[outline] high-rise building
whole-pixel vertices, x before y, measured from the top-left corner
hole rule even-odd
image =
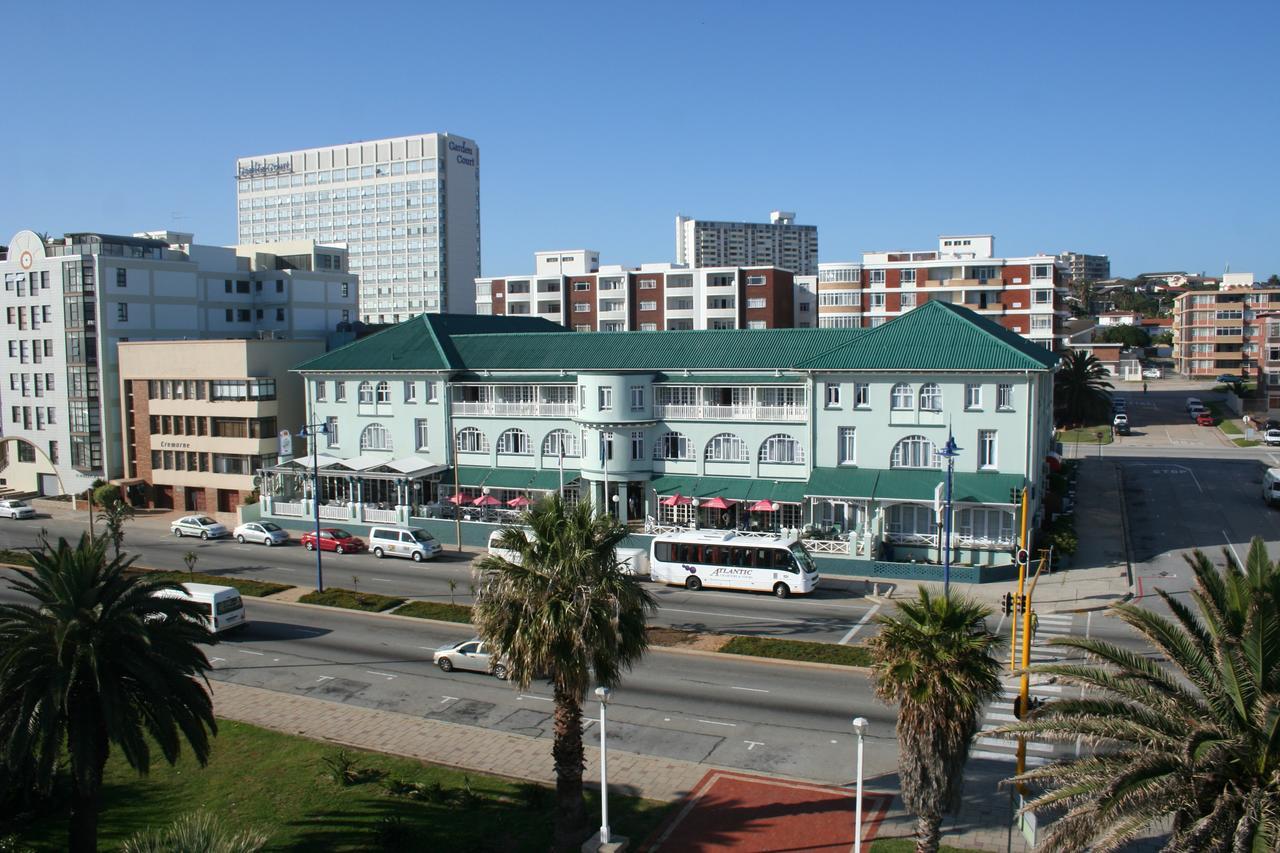
[[[1196,290],[1183,293],[1175,298],[1173,317],[1173,357],[1177,372],[1193,378],[1209,378],[1223,374],[1253,378],[1280,372],[1280,290],[1252,287],[1252,275],[1244,273],[1239,286],[1229,287],[1225,280],[1220,290]],[[1271,392],[1280,395],[1280,386],[1273,390],[1267,378],[1268,400]]]
[[[676,263],[697,268],[773,266],[788,270],[798,275],[816,275],[818,260],[818,235],[816,226],[795,224],[795,212],[772,211],[769,223],[752,223],[702,220],[681,216],[676,216]]]
[[[1109,255],[1096,255],[1073,252],[1061,252],[1056,257],[1058,262],[1063,265],[1066,281],[1073,284],[1085,281],[1100,281],[1110,278],[1110,266]]]
[[[346,251],[301,240],[264,246],[213,247],[195,244],[190,233],[150,232],[129,236],[77,232],[47,241],[29,230],[16,234],[0,264],[3,283],[5,348],[0,353],[0,417],[4,439],[20,438],[17,461],[38,460],[44,464],[35,489],[51,495],[83,491],[94,480],[126,477],[122,436],[127,434],[118,364],[118,344],[127,341],[274,337],[327,339],[342,323],[355,320],[357,279],[346,268]],[[239,374],[225,374],[228,365],[210,363],[203,375],[181,385],[182,400],[256,399],[258,391]]]
[[[480,273],[479,146],[472,140],[446,133],[420,135],[238,158],[236,168],[238,236],[241,244],[305,238],[349,248],[350,269],[360,277],[359,318],[368,323],[398,322],[423,312],[471,313],[474,309],[474,280]]]

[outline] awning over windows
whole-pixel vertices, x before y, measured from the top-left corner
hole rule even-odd
[[[534,472],[532,478],[526,487],[531,490],[552,491],[560,489],[561,479],[560,469],[545,469]],[[566,468],[563,472],[563,483],[567,486],[575,482],[580,476],[580,470]]]
[[[871,499],[874,495],[878,477],[880,472],[874,469],[850,468],[815,468],[805,488],[805,495],[812,497],[826,497]]]
[[[801,503],[807,498],[845,498],[871,500],[932,502],[939,483],[945,482],[945,471],[935,470],[836,468],[814,468],[809,481],[783,481],[661,475],[651,480],[651,486],[660,497],[677,494],[692,498],[722,497],[730,500],[757,501],[765,499],[786,503]],[[1022,475],[979,472],[958,472],[953,475],[953,502],[998,505],[1011,505],[1010,490],[1021,487],[1024,481]]]
[[[470,488],[488,487],[493,488],[522,490],[558,490],[560,482],[560,469],[494,468],[462,466],[458,468],[458,484],[463,487]],[[569,485],[579,478],[580,474],[579,470],[565,468],[564,473],[564,484]],[[446,485],[452,484],[454,479],[453,469],[446,469],[441,475],[441,482]]]

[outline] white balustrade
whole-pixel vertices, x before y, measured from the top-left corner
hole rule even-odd
[[[398,514],[396,509],[379,509],[368,507],[362,507],[361,514],[362,520],[366,522],[383,523],[398,523]]]
[[[801,542],[810,553],[845,554],[849,554],[849,542],[843,539],[837,540],[827,540],[805,539]]]
[[[285,502],[277,500],[272,503],[272,514],[279,516],[304,517],[305,513],[303,503],[299,502]]]
[[[319,509],[319,517],[322,519],[348,521],[352,520],[352,512],[349,506],[323,505]]]

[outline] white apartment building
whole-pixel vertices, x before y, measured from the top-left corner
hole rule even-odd
[[[346,251],[301,240],[260,246],[213,247],[194,244],[191,233],[150,232],[129,236],[77,232],[46,241],[32,231],[20,231],[0,258],[7,344],[0,351],[0,419],[4,439],[20,439],[45,463],[37,487],[45,494],[80,492],[96,478],[111,479],[124,476],[117,346],[124,341],[276,337],[328,337],[343,323],[355,320],[357,277],[346,271]]]
[[[1088,254],[1068,251],[1057,254],[1057,259],[1064,267],[1066,279],[1069,283],[1076,283],[1086,281],[1096,282],[1105,280],[1110,278],[1110,265],[1109,256]]]
[[[676,220],[676,263],[692,267],[729,267],[776,266],[800,275],[816,275],[818,265],[818,235],[816,226],[795,224],[795,212],[772,211],[769,223],[754,223],[702,220],[677,215]]]
[[[860,328],[877,326],[930,300],[962,305],[1052,350],[1063,340],[1062,324],[1069,315],[1062,298],[1066,295],[1065,268],[1054,255],[1042,254],[1019,257],[996,257],[993,235],[942,235],[935,250],[900,250],[863,253],[861,262],[819,263],[817,325],[830,328]]]
[[[238,158],[236,165],[238,241],[243,244],[304,238],[349,248],[350,270],[360,275],[360,320],[371,323],[395,323],[424,312],[471,313],[474,309],[474,280],[480,273],[479,152],[475,141],[445,132]]]

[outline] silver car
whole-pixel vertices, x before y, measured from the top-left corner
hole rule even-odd
[[[286,544],[290,539],[289,533],[278,525],[271,522],[249,522],[240,525],[233,532],[234,537],[240,544],[251,543],[258,543],[269,547],[279,545]]]
[[[488,650],[488,645],[478,638],[472,639],[449,644],[438,648],[433,654],[433,661],[445,672],[461,670],[489,673],[500,679],[507,679],[508,669],[503,661],[493,661]]]
[[[12,499],[0,500],[0,517],[7,517],[11,519],[20,519],[33,518],[35,515],[35,509],[28,504],[20,500]]]
[[[205,540],[229,535],[230,533],[226,526],[207,516],[196,515],[179,518],[171,524],[171,533],[180,538],[186,536],[195,536]]]

